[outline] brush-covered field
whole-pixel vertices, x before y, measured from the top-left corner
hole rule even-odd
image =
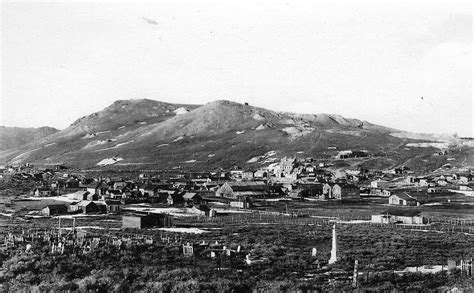
[[[474,254],[474,236],[466,233],[410,230],[392,226],[369,224],[336,224],[339,261],[332,265],[327,265],[331,248],[332,222],[324,220],[305,221],[301,219],[271,215],[229,215],[217,219],[194,218],[177,218],[174,225],[182,230],[151,229],[137,230],[121,228],[120,216],[94,216],[78,217],[75,224],[77,229],[85,232],[88,238],[101,238],[100,245],[86,254],[81,249],[67,248],[63,254],[51,253],[51,246],[46,242],[32,242],[32,250],[25,253],[25,243],[1,251],[0,256],[1,267],[0,280],[2,291],[32,290],[37,291],[62,290],[97,291],[212,291],[246,291],[255,290],[274,291],[293,290],[321,292],[351,290],[354,261],[359,261],[358,289],[379,290],[401,289],[430,290],[446,285],[471,288],[474,283],[457,269],[449,273],[445,270],[434,274],[412,273],[399,273],[409,267],[446,266],[448,260],[470,259]],[[15,234],[57,229],[58,218],[42,218],[24,221],[2,218],[4,234],[11,232]],[[111,239],[126,239],[139,239],[128,246],[117,246],[110,243]],[[183,255],[182,244],[191,243],[194,247],[194,255],[188,258]],[[62,218],[63,235],[71,231],[72,219]],[[141,239],[152,239],[153,243],[145,244]],[[314,247],[317,251],[316,255],[311,255]],[[250,264],[245,263],[248,254]],[[229,255],[225,249],[230,249]]]

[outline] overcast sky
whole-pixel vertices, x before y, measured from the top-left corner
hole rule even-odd
[[[170,102],[203,104],[218,99],[228,99],[274,110],[308,113],[334,113],[408,131],[436,133],[456,133],[473,137],[472,60],[472,8],[468,1],[313,1],[178,1],[139,2],[96,1],[89,3],[82,1],[26,2],[2,1],[1,30],[2,71],[0,125],[36,127],[46,125],[63,129],[80,117],[102,109],[118,99],[146,98]]]

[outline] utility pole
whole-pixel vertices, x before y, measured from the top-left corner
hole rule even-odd
[[[62,218],[58,217],[58,242],[60,241],[61,235],[61,219]]]

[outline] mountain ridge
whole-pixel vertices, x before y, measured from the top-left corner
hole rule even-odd
[[[0,151],[3,151],[15,148],[28,143],[35,140],[41,139],[57,132],[61,130],[55,128],[47,126],[37,127],[14,127],[0,126]]]
[[[405,132],[356,119],[347,118],[334,114],[303,114],[274,111],[226,100],[218,100],[201,105],[187,104],[174,104],[141,98],[140,100],[118,100],[102,110],[77,119],[68,127],[14,149],[0,151],[0,162],[8,164],[21,164],[27,162],[37,164],[65,164],[80,168],[186,168],[193,169],[247,165],[254,168],[263,162],[252,160],[274,150],[279,156],[293,155],[298,152],[307,156],[325,158],[335,155],[327,148],[348,149],[365,149],[373,153],[403,153],[404,142],[417,141],[405,136],[397,137],[391,134]],[[97,165],[104,160],[113,164]],[[112,158],[120,158],[120,160],[106,160]],[[395,163],[388,159],[387,163]]]

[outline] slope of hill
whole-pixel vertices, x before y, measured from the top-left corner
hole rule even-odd
[[[128,101],[118,101],[101,111],[79,119],[66,129],[12,151],[0,152],[0,163],[19,164],[28,162],[41,165],[62,163],[74,167],[92,169],[190,169],[202,169],[225,168],[237,165],[254,169],[277,160],[284,156],[296,156],[319,158],[331,158],[340,150],[349,149],[358,150],[363,149],[378,157],[370,159],[372,164],[384,166],[394,166],[414,156],[429,155],[435,148],[408,148],[406,144],[418,141],[405,137],[399,137],[391,134],[399,131],[356,119],[349,119],[338,115],[320,114],[297,114],[276,112],[260,108],[228,101],[216,101],[201,106],[195,105],[178,105],[149,100],[132,100]]]
[[[18,147],[38,140],[55,133],[60,130],[50,127],[30,128],[10,127],[0,126],[0,151],[18,148]]]

